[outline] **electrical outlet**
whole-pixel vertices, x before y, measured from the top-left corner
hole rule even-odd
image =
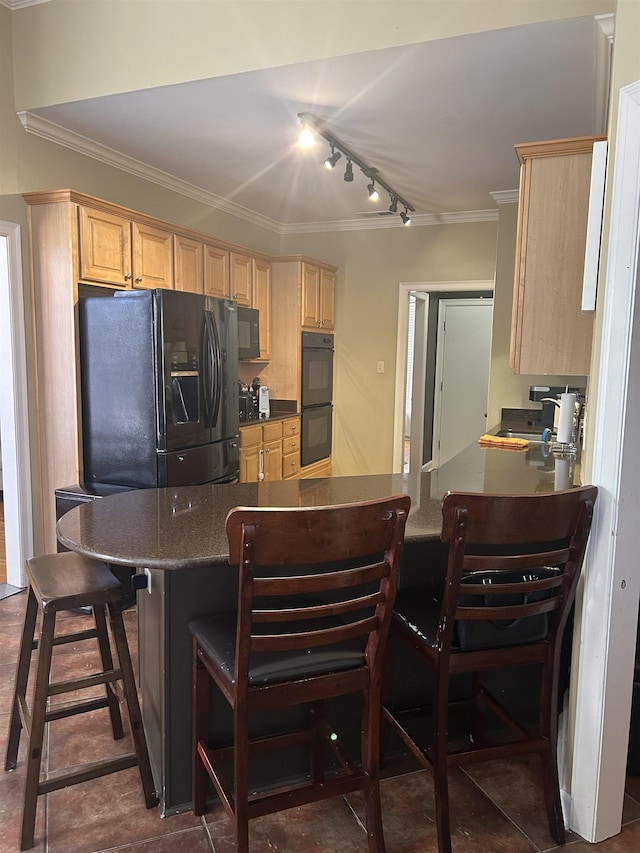
[[[384,361],[380,360],[378,361],[377,362],[376,369],[378,374],[383,374],[385,369],[385,366]]]

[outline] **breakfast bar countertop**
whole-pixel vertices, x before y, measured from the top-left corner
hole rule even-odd
[[[410,472],[403,474],[380,474],[219,485],[209,485],[128,491],[72,509],[58,521],[58,539],[67,547],[114,564],[169,570],[179,570],[226,563],[228,554],[224,523],[228,511],[235,506],[314,506],[362,501],[405,492],[412,497],[412,507],[406,530],[406,541],[438,540],[441,527],[440,501],[448,489],[490,493],[534,493],[569,487],[578,482],[579,466],[573,459],[557,458],[542,444],[531,444],[528,449],[519,451],[480,447],[474,443],[440,468],[431,472]]]

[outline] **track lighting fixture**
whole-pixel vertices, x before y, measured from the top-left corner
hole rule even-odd
[[[328,170],[332,170],[342,155],[340,151],[336,151],[333,145],[331,147],[331,155],[325,159],[324,164]]]
[[[331,171],[343,154],[347,160],[344,176],[344,182],[352,182],[354,178],[353,173],[354,162],[369,181],[367,185],[370,201],[377,201],[380,196],[376,184],[381,187],[389,194],[390,200],[389,212],[397,214],[399,204],[404,207],[404,211],[399,214],[402,221],[407,226],[411,223],[409,211],[415,211],[414,207],[391,187],[380,175],[377,169],[369,165],[361,158],[338,139],[326,128],[324,122],[311,113],[304,112],[297,114],[302,128],[299,143],[304,147],[309,147],[309,136],[313,137],[312,131],[324,138],[330,144],[331,154],[323,161],[326,168]],[[307,141],[303,142],[305,136]]]

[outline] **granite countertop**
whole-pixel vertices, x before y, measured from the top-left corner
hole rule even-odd
[[[115,564],[164,569],[185,569],[226,563],[228,551],[224,523],[228,511],[235,506],[315,506],[360,501],[407,492],[413,500],[406,530],[407,541],[438,540],[441,527],[440,502],[448,489],[488,493],[524,493],[549,492],[578,483],[579,463],[571,459],[557,459],[542,445],[533,444],[526,450],[483,449],[473,444],[435,471],[292,480],[268,482],[137,490],[112,495],[74,508],[58,521],[58,537],[62,544],[80,552]]]

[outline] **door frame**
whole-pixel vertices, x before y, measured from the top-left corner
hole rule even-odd
[[[591,411],[593,444],[588,446],[584,477],[600,488],[583,575],[583,590],[576,602],[576,621],[579,634],[577,678],[572,679],[569,730],[563,797],[569,827],[593,844],[620,832],[625,783],[640,582],[637,566],[637,522],[640,505],[640,447],[637,440],[637,425],[640,414],[640,370],[637,365],[640,345],[640,301],[637,296],[640,279],[640,80],[621,89],[612,174],[606,180],[612,187],[606,270],[599,273],[607,282],[602,294],[601,329],[597,334],[591,366],[596,407]]]
[[[21,588],[26,586],[24,563],[34,553],[33,530],[33,516],[27,387],[25,320],[20,225],[0,220],[0,362],[3,366],[0,376],[0,427],[2,438],[3,479],[7,575],[7,583]]]
[[[425,293],[471,291],[495,291],[495,280],[404,282],[398,284],[398,311],[394,413],[393,452],[392,467],[394,473],[402,473],[404,464],[404,440],[405,398],[406,389],[409,301],[410,291],[416,291]]]

